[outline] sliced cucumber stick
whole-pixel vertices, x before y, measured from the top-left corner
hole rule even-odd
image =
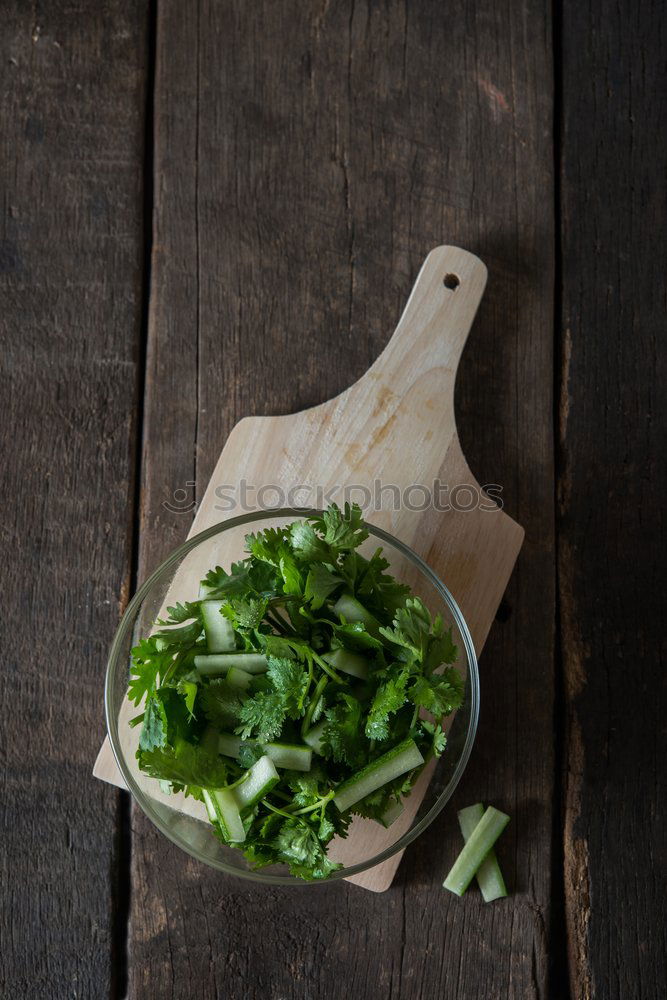
[[[312,763],[312,750],[310,746],[305,746],[272,742],[263,746],[264,754],[269,757],[275,766],[285,769],[305,771],[309,771]],[[219,752],[225,756],[238,758],[241,744],[241,738],[233,734],[222,733],[219,738]]]
[[[344,617],[347,622],[362,622],[366,627],[370,631],[377,628],[379,624],[375,618],[355,597],[350,594],[343,594],[334,604],[333,609],[339,617]]]
[[[230,686],[242,690],[247,690],[253,679],[252,674],[238,667],[231,666],[226,676],[227,682]]]
[[[320,754],[322,749],[325,721],[321,721],[311,728],[304,736],[304,742],[316,753]]]
[[[217,600],[204,600],[200,604],[209,653],[220,653],[235,650],[235,645],[234,629],[230,621],[219,612],[224,602]]]
[[[493,847],[489,852],[477,870],[476,877],[484,902],[490,902],[496,899],[506,897],[507,892],[503,877]],[[484,813],[484,808],[481,802],[458,811],[458,820],[464,842],[467,843]]]
[[[445,888],[460,896],[464,894],[467,888],[497,839],[509,822],[509,816],[490,806],[486,810],[472,832],[464,847],[456,860],[443,884]]]
[[[369,667],[367,659],[360,655],[344,649],[337,649],[324,654],[323,658],[337,670],[360,679],[365,679],[368,677]]]
[[[389,828],[399,817],[404,812],[404,805],[402,801],[395,802],[386,809],[379,821],[385,828]]]
[[[265,752],[273,761],[276,766],[285,769],[304,771],[310,771],[312,762],[312,749],[309,747],[297,745],[278,743],[266,743],[264,747]]]
[[[239,754],[241,742],[241,738],[237,735],[225,733],[221,733],[219,737],[218,749],[220,754],[233,758],[237,758]]]
[[[274,763],[269,756],[265,755],[258,760],[232,788],[236,800],[240,810],[248,809],[262,798],[277,784],[280,779]]]
[[[418,748],[412,739],[407,739],[364,768],[351,778],[339,785],[333,800],[340,811],[344,811],[369,794],[400,775],[423,764],[424,760]]]
[[[239,807],[233,791],[229,788],[203,790],[204,803],[211,821],[218,823],[225,839],[235,843],[242,843],[246,838],[246,834],[241,817]]]
[[[213,654],[201,654],[194,657],[195,668],[202,675],[215,675],[227,673],[232,667],[236,667],[250,674],[264,673],[269,668],[265,654],[233,652]]]

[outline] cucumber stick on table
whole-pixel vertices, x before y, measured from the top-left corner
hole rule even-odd
[[[482,862],[475,875],[484,901],[488,902],[507,896],[506,886],[493,847]],[[459,826],[465,843],[467,843],[484,813],[484,808],[481,802],[458,811]]]
[[[443,884],[445,888],[459,896],[463,895],[479,868],[498,838],[509,822],[509,816],[490,806],[486,810],[474,829],[455,862]]]

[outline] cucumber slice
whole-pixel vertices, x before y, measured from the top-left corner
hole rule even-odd
[[[481,893],[485,902],[490,902],[496,899],[507,897],[507,891],[501,871],[493,847],[489,852],[477,870],[476,877]],[[467,843],[484,813],[484,808],[481,802],[458,811],[458,819],[463,839]]]
[[[279,743],[269,743],[264,745],[265,752],[272,760],[276,766],[286,769],[304,771],[310,771],[312,762],[312,750],[310,747]]]
[[[496,840],[509,822],[509,816],[492,807],[488,807],[474,829],[451,869],[443,884],[445,888],[459,896],[463,895],[475,874],[493,846]]]
[[[209,653],[218,653],[230,651],[235,649],[235,639],[233,626],[229,620],[219,612],[224,602],[219,600],[206,600],[201,602],[201,610]]]
[[[225,756],[236,758],[239,756],[240,746],[242,741],[240,737],[233,734],[220,733],[218,743],[218,749],[219,753]]]
[[[253,679],[250,673],[238,667],[232,666],[229,670],[226,677],[227,682],[231,687],[242,690],[247,690]]]
[[[398,801],[393,803],[387,808],[382,816],[378,821],[386,828],[389,828],[398,818],[404,812],[404,805],[402,801]]]
[[[199,600],[204,600],[208,599],[211,595],[215,593],[215,588],[210,586],[204,582],[200,582],[198,593]]]
[[[376,760],[362,769],[355,775],[338,786],[333,801],[342,813],[364,797],[400,775],[417,767],[424,763],[424,759],[414,741],[408,738]]]
[[[269,756],[265,755],[258,760],[232,788],[238,806],[241,811],[250,808],[267,794],[280,780],[274,763]]]
[[[257,674],[266,672],[268,668],[267,658],[264,654],[254,653],[229,652],[213,654],[201,654],[194,657],[195,668],[201,675],[210,675],[223,674],[233,667],[237,667],[250,674]]]
[[[211,821],[218,824],[225,839],[235,843],[240,843],[246,840],[246,834],[241,817],[239,807],[233,792],[229,787],[219,789],[203,789],[202,793],[207,812]]]
[[[367,659],[360,655],[344,649],[336,649],[336,650],[323,654],[323,658],[337,670],[360,679],[367,679],[369,671],[369,665]]]
[[[379,623],[371,613],[354,597],[350,594],[343,594],[336,602],[333,607],[334,612],[340,617],[344,617],[349,622],[362,622],[369,631],[378,628]]]
[[[305,771],[309,771],[312,763],[312,748],[307,746],[271,742],[263,746],[264,754],[270,758],[275,766],[286,769]],[[241,738],[233,734],[222,733],[219,738],[218,748],[221,755],[237,758],[240,750]]]
[[[310,729],[304,736],[304,741],[315,753],[320,754],[322,750],[323,736],[325,724],[325,721],[321,721]]]

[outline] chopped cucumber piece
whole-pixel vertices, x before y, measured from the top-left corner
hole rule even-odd
[[[443,884],[445,888],[457,895],[462,896],[497,839],[509,822],[509,816],[490,806],[486,810],[474,829],[451,869]]]
[[[397,820],[404,810],[404,805],[402,801],[398,801],[393,803],[386,809],[384,813],[378,821],[386,828],[388,828]]]
[[[362,622],[369,631],[377,629],[379,623],[371,613],[354,597],[350,594],[343,594],[336,602],[333,607],[334,612],[340,617],[344,617],[349,622]]]
[[[276,766],[286,769],[304,771],[310,771],[312,762],[312,751],[311,747],[273,742],[265,744],[264,747],[265,752],[272,760]]]
[[[258,760],[232,788],[236,800],[240,810],[248,809],[265,796],[280,780],[274,763],[269,756],[265,755]]]
[[[408,738],[376,760],[362,769],[355,775],[338,786],[333,801],[342,813],[364,797],[400,775],[417,767],[424,763],[424,759],[414,741]]]
[[[309,771],[312,763],[312,750],[310,746],[305,746],[273,742],[263,745],[264,754],[270,758],[276,767],[293,770]],[[233,734],[222,733],[219,737],[218,748],[221,755],[238,758],[241,744],[241,738]]]
[[[221,733],[219,737],[218,746],[219,753],[225,756],[236,758],[239,756],[240,746],[242,741],[240,737],[233,734]]]
[[[220,653],[235,650],[235,644],[234,630],[230,621],[219,612],[224,602],[219,600],[204,600],[200,604],[209,653]]]
[[[324,728],[326,723],[325,721],[321,721],[310,729],[304,736],[304,741],[315,753],[320,754],[322,750]]]
[[[252,681],[252,674],[238,667],[232,666],[229,670],[226,677],[227,682],[231,687],[243,690],[247,690]]]
[[[485,902],[489,902],[507,896],[507,891],[501,871],[493,847],[489,852],[477,870],[476,877],[481,893]],[[484,813],[484,809],[481,802],[458,811],[458,818],[463,840],[467,843]]]
[[[344,649],[337,649],[324,654],[323,658],[335,668],[336,670],[361,679],[365,679],[368,677],[369,667],[367,659],[360,655]]]
[[[225,674],[231,667],[237,667],[250,674],[264,673],[268,668],[267,658],[264,654],[235,652],[237,653],[200,654],[194,657],[194,665],[198,672],[203,675]]]
[[[209,585],[202,581],[199,586],[198,594],[199,600],[204,600],[210,597],[215,593],[216,588]]]
[[[218,824],[225,839],[235,843],[240,843],[246,840],[246,834],[241,817],[239,807],[233,792],[229,787],[219,789],[203,789],[202,793],[207,812],[211,821]]]

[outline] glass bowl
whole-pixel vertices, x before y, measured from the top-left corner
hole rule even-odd
[[[404,811],[387,830],[375,822],[354,817],[347,840],[333,840],[327,849],[330,856],[344,865],[325,880],[303,882],[278,865],[254,871],[240,850],[226,846],[215,835],[200,804],[191,798],[162,793],[159,782],[140,772],[135,756],[140,727],[130,728],[129,721],[139,710],[126,700],[131,648],[149,632],[166,605],[197,598],[199,581],[217,564],[226,568],[245,556],[244,541],[246,533],[284,525],[296,519],[321,512],[308,509],[285,508],[248,513],[225,521],[190,538],[167,559],[138,590],[125,611],[111,647],[105,686],[106,721],[111,745],[125,784],[145,814],[164,835],[193,857],[221,871],[259,882],[276,885],[317,885],[362,873],[404,849],[430,825],[450,799],[465,769],[475,737],[479,710],[479,678],[477,661],[470,633],[456,602],[445,585],[414,551],[384,530],[367,522],[369,535],[359,550],[368,557],[381,545],[393,576],[409,585],[434,616],[440,613],[458,648],[457,666],[465,680],[465,695],[462,707],[448,720],[448,744],[440,760],[429,762],[410,796],[404,799]]]

